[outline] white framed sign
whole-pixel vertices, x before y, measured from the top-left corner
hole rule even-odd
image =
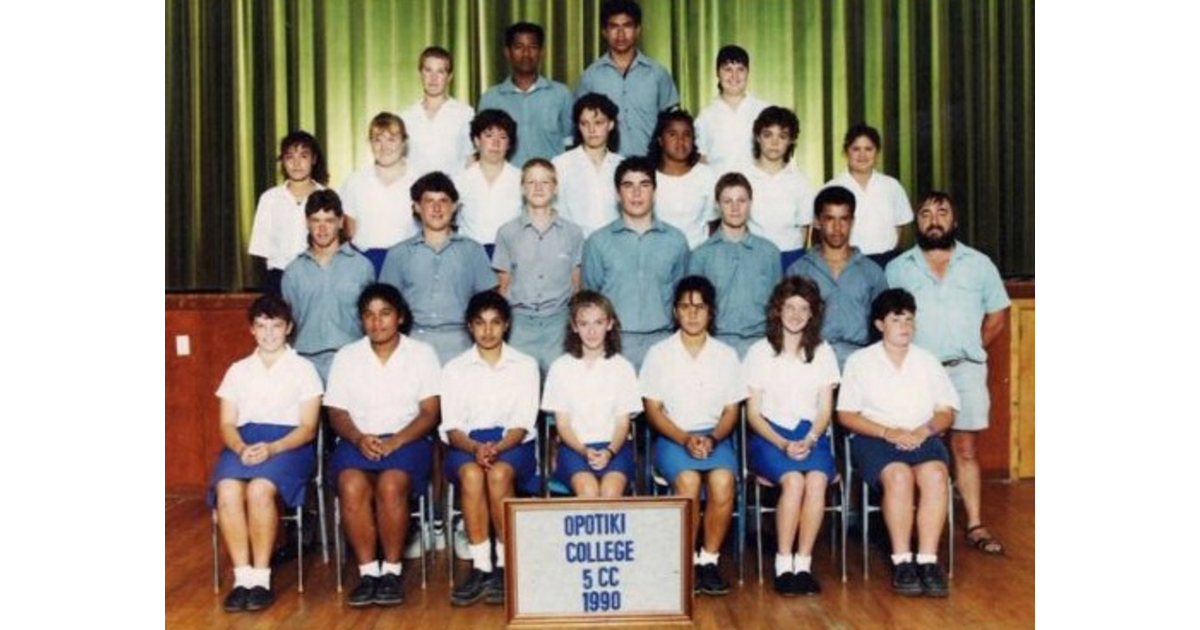
[[[638,497],[611,500],[565,499],[516,499],[506,501],[506,606],[509,625],[690,622],[692,618],[692,562],[691,501],[682,497]]]

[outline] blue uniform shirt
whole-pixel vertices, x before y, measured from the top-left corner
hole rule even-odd
[[[977,363],[986,363],[987,357],[981,337],[984,315],[1007,308],[1011,303],[997,268],[985,254],[956,241],[944,278],[939,280],[932,271],[919,247],[913,247],[896,258],[887,266],[886,275],[889,286],[903,288],[914,295],[917,307],[914,343],[931,352],[943,362],[963,359]]]
[[[511,75],[503,82],[491,87],[482,95],[478,104],[478,110],[497,109],[507,112],[517,123],[517,139],[515,152],[510,161],[520,169],[529,158],[539,157],[549,160],[561,153],[573,137],[572,111],[573,99],[566,85],[540,76],[528,91],[523,92],[514,84]]]
[[[581,264],[583,237],[581,228],[556,214],[545,232],[539,233],[526,211],[521,216],[503,225],[498,231],[492,265],[495,269],[512,274],[507,296],[515,312],[531,314],[553,313],[565,310],[573,291],[571,280],[573,271]]]
[[[857,247],[852,247],[850,257],[836,279],[818,248],[809,250],[788,268],[785,275],[806,277],[816,283],[825,302],[824,321],[820,335],[833,347],[840,368],[844,367],[847,357],[853,352],[870,344],[872,324],[869,320],[872,302],[887,286],[883,270],[873,261],[859,251]]]
[[[399,289],[412,309],[414,325],[425,329],[460,328],[465,325],[465,311],[470,298],[476,293],[497,287],[498,282],[483,248],[480,244],[466,237],[453,233],[438,251],[427,243],[423,232],[390,248],[379,276],[380,282],[391,284]]]
[[[669,330],[673,323],[672,304],[675,285],[685,274],[689,252],[687,241],[682,231],[654,218],[651,228],[641,234],[626,226],[621,217],[592,233],[584,245],[582,277],[584,287],[601,292],[611,300],[620,320],[622,330],[631,333],[649,333]]]
[[[728,334],[751,338],[764,336],[766,332],[766,308],[772,291],[781,278],[780,253],[777,247],[766,239],[747,232],[739,242],[726,238],[723,229],[719,229],[692,253],[687,273],[702,275],[709,279],[716,289],[717,307],[716,329],[718,334]]]
[[[645,155],[650,139],[657,122],[658,113],[679,103],[679,94],[672,77],[665,67],[645,55],[639,49],[626,72],[619,70],[607,52],[590,65],[581,76],[574,93],[575,100],[590,92],[603,93],[619,107],[618,119],[620,138],[619,153],[626,156]]]
[[[294,347],[298,353],[309,355],[337,349],[363,336],[357,309],[357,300],[362,290],[374,281],[374,267],[366,257],[359,253],[349,243],[343,243],[324,267],[320,265],[307,249],[287,266],[282,281],[282,295],[291,306],[296,325]]]

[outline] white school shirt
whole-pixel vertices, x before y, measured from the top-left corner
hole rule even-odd
[[[681,230],[687,239],[690,249],[695,249],[709,238],[708,222],[717,218],[714,197],[715,172],[707,165],[698,162],[687,174],[680,176],[669,175],[659,171],[656,176],[657,183],[655,192],[654,213],[657,218]]]
[[[816,347],[812,362],[805,362],[801,356],[784,353],[777,355],[767,339],[761,339],[752,345],[747,352],[743,365],[746,383],[750,390],[761,390],[760,414],[780,427],[791,430],[796,428],[802,420],[815,421],[819,406],[819,397],[822,389],[839,381],[839,377],[836,356],[830,346],[824,342]]]
[[[459,430],[467,434],[478,429],[498,428],[527,430],[523,442],[535,440],[539,406],[540,371],[536,360],[504,343],[500,358],[494,367],[482,359],[475,345],[448,362],[442,372],[443,389],[441,403],[442,421],[438,429],[442,439],[448,444],[450,430]]]
[[[915,345],[910,345],[903,363],[898,369],[888,357],[881,341],[853,353],[846,361],[838,396],[837,410],[858,412],[869,419],[886,427],[913,430],[931,420],[937,407],[961,408],[960,398],[943,366],[931,353]]]
[[[668,418],[681,429],[688,432],[710,430],[718,424],[725,406],[737,403],[746,398],[746,388],[741,376],[740,364],[736,350],[712,336],[708,337],[698,356],[692,357],[683,345],[681,332],[677,332],[651,347],[644,359],[639,378],[639,385],[643,397],[661,402]]]
[[[607,358],[598,358],[590,365],[583,359],[565,353],[552,363],[548,373],[541,408],[548,412],[567,414],[570,425],[581,442],[588,444],[611,441],[615,426],[615,419],[618,414],[636,414],[644,410],[633,365],[619,353]]]
[[[419,402],[440,393],[440,365],[434,349],[424,342],[402,335],[398,346],[386,363],[382,363],[372,349],[369,337],[364,337],[341,348],[334,357],[329,373],[325,405],[342,409],[348,413],[359,431],[372,435],[393,434],[406,428],[419,413]]]
[[[470,123],[475,114],[474,108],[449,97],[431,118],[427,115],[421,99],[400,113],[409,136],[407,147],[409,168],[416,178],[433,171],[439,171],[452,176],[462,171],[473,149],[470,133]]]
[[[895,249],[898,239],[895,227],[913,222],[914,214],[908,197],[899,180],[873,170],[866,189],[859,185],[847,169],[829,181],[823,188],[835,185],[843,186],[854,193],[856,200],[854,225],[850,237],[850,245],[858,247],[864,255],[883,253]]]
[[[558,189],[555,207],[561,215],[580,226],[585,239],[594,231],[610,223],[619,216],[614,175],[623,157],[609,151],[598,170],[580,145],[555,157],[552,161],[557,173]]]
[[[419,225],[413,214],[410,189],[416,178],[411,167],[407,168],[405,174],[390,184],[385,184],[378,176],[373,163],[351,173],[343,183],[340,194],[346,216],[352,217],[356,221],[355,233],[352,242],[359,250],[386,249],[417,234]]]
[[[288,426],[300,426],[300,405],[320,395],[323,389],[320,378],[313,364],[299,355],[289,346],[270,368],[266,367],[256,351],[232,364],[226,372],[216,392],[217,397],[231,401],[237,408],[237,427],[249,423],[258,423]]]
[[[521,215],[523,204],[521,185],[521,170],[506,162],[501,173],[494,182],[488,182],[479,163],[475,163],[454,177],[454,182],[461,199],[457,219],[460,234],[485,245],[495,243],[497,232],[502,225]]]
[[[307,239],[308,234],[305,213],[305,205],[307,198],[297,199],[286,189],[286,182],[265,191],[260,197],[256,210],[249,245],[249,254],[266,259],[268,269],[284,270],[290,262],[308,248]],[[325,187],[314,181],[315,190],[321,190]]]
[[[697,148],[716,173],[728,172],[734,165],[753,163],[753,123],[758,116],[769,104],[747,93],[736,109],[731,108],[719,95],[703,109],[695,120]]]
[[[801,228],[812,223],[814,193],[808,175],[798,168],[793,159],[777,173],[769,174],[753,163],[743,165],[745,174],[753,189],[753,194],[749,225],[750,231],[769,240],[784,253],[804,247]]]

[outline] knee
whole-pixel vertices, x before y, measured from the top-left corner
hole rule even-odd
[[[247,484],[246,491],[246,500],[248,505],[253,509],[259,510],[273,506],[275,501],[276,493],[275,485],[271,481],[264,479],[253,479]]]
[[[785,473],[781,479],[779,484],[781,496],[792,498],[798,497],[802,494],[805,487],[803,474],[796,472]]]
[[[824,473],[813,471],[805,474],[804,479],[805,492],[810,496],[816,495],[823,496],[828,485],[828,478]]]
[[[458,471],[459,485],[463,494],[474,493],[478,493],[482,488],[484,484],[484,476],[483,469],[475,463],[468,463],[461,466]]]
[[[390,498],[397,497],[403,498],[407,497],[410,487],[410,480],[407,474],[397,471],[390,471],[381,474],[377,486],[378,494],[382,497]]]
[[[902,491],[910,491],[914,484],[914,479],[912,470],[907,464],[899,463],[893,463],[884,468],[880,475],[880,480],[885,492]]]
[[[341,473],[338,478],[338,493],[340,501],[347,509],[353,510],[358,508],[369,500],[371,493],[368,485],[360,472],[347,470]]]
[[[708,487],[713,499],[724,502],[731,501],[733,498],[735,486],[735,477],[731,471],[720,469],[709,472],[708,479]]]
[[[949,479],[949,475],[947,467],[942,462],[930,462],[922,467],[916,477],[916,482],[923,492],[938,493],[943,493],[946,491]]]
[[[973,461],[977,458],[976,445],[976,432],[963,432],[959,431],[952,433],[951,444],[956,461]]]
[[[686,496],[692,498],[698,498],[700,491],[700,483],[701,479],[699,473],[692,471],[683,471],[675,478],[674,483],[676,493],[682,496]]]
[[[496,464],[488,470],[486,475],[489,492],[493,493],[504,493],[512,489],[514,474],[512,468],[506,465]]]
[[[230,479],[226,479],[217,483],[216,490],[217,505],[219,509],[223,509],[233,506],[245,505],[245,483],[239,480]]]

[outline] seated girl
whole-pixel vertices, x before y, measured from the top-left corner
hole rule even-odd
[[[643,407],[635,371],[629,361],[620,355],[620,325],[611,302],[599,293],[585,289],[571,298],[569,305],[569,327],[564,344],[566,353],[553,362],[547,378],[542,407],[546,411],[553,413],[560,441],[557,452],[555,478],[570,487],[577,496],[587,498],[614,498],[622,496],[628,483],[635,475],[633,448],[627,444],[632,416],[641,412]]]
[[[833,349],[821,339],[824,303],[815,284],[801,277],[787,277],[775,287],[767,307],[767,337],[750,347],[743,367],[750,396],[747,403],[747,420],[753,432],[747,445],[751,471],[781,488],[775,511],[777,543],[774,589],[783,596],[810,595],[821,592],[811,570],[812,550],[824,516],[826,484],[836,473],[832,451],[826,434],[831,418],[833,389],[840,378]]]
[[[286,341],[294,326],[289,305],[276,295],[268,294],[256,299],[248,311],[250,330],[258,346],[251,355],[234,363],[227,371],[216,393],[220,400],[220,434],[225,447],[218,457],[209,494],[209,503],[216,505],[219,527],[234,568],[234,587],[224,601],[224,609],[229,612],[262,610],[272,604],[270,561],[278,529],[277,497],[292,509],[304,502],[306,485],[316,470],[313,450],[307,446],[315,436],[323,386],[314,366],[291,349]]]

